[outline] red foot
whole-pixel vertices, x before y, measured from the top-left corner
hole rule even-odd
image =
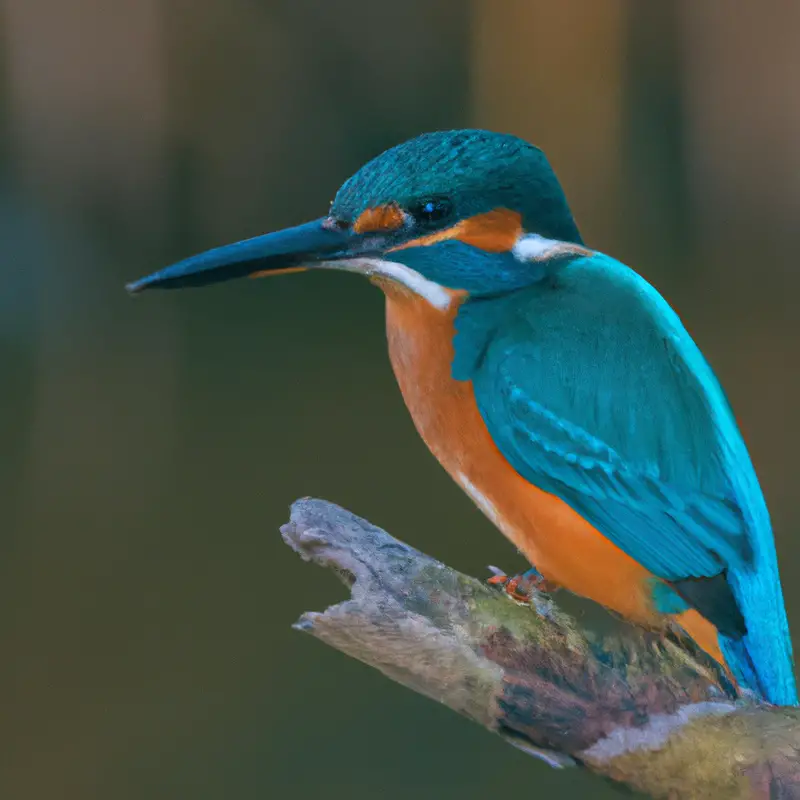
[[[514,600],[521,603],[527,603],[529,600],[529,596],[518,591],[518,587],[522,577],[521,575],[510,578],[506,575],[495,575],[488,579],[488,583],[492,585],[500,586],[507,595]]]
[[[557,587],[552,583],[547,581],[537,569],[533,568],[523,573],[510,578],[504,574],[495,574],[486,581],[491,585],[500,586],[508,596],[517,602],[526,604],[530,602],[531,592],[535,590],[540,592],[547,593],[554,591]]]

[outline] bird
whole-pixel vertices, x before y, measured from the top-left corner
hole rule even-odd
[[[569,589],[648,629],[681,631],[721,665],[741,692],[777,705],[797,705],[792,650],[769,513],[751,458],[726,395],[713,370],[671,306],[640,273],[584,243],[559,180],[543,151],[514,135],[474,129],[428,132],[391,148],[369,161],[342,185],[323,218],[210,250],[127,284],[128,292],[201,286],[239,277],[266,277],[318,268],[360,273],[384,291],[389,356],[399,388],[419,435],[450,476],[530,563],[531,569],[518,578],[496,577],[515,597],[526,584]]]

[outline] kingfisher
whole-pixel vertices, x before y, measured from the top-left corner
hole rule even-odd
[[[678,316],[658,291],[633,269],[585,245],[555,173],[542,150],[514,136],[479,129],[427,133],[387,150],[366,164],[340,187],[326,216],[304,224],[207,251],[129,284],[128,291],[201,286],[239,277],[264,277],[313,269],[340,270],[363,274],[385,294],[388,349],[393,371],[417,430],[437,460],[490,520],[522,552],[532,566],[522,577],[497,577],[513,597],[526,596],[526,586],[563,587],[650,629],[680,629],[720,664],[739,687],[772,704],[797,705],[792,652],[769,513],[748,451],[720,382]]]

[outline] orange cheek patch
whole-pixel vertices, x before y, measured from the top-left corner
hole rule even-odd
[[[496,209],[489,212],[465,219],[452,227],[427,236],[419,237],[392,249],[399,250],[412,247],[427,246],[450,240],[457,240],[488,252],[508,252],[513,248],[522,233],[522,222],[520,213],[507,209]]]
[[[397,205],[388,204],[365,210],[354,223],[352,228],[355,233],[360,234],[372,232],[387,231],[399,229],[405,223],[405,214]]]

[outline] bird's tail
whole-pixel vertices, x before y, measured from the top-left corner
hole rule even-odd
[[[773,559],[768,568],[745,574],[733,574],[728,576],[748,626],[745,637],[735,639],[720,635],[718,641],[728,667],[740,685],[756,694],[761,699],[777,705],[799,705],[793,665],[792,647],[777,567]]]

